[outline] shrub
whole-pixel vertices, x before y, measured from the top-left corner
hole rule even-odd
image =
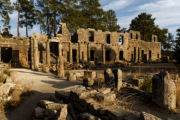
[[[140,89],[146,92],[152,93],[152,77],[150,76],[145,76],[144,78],[144,82]]]

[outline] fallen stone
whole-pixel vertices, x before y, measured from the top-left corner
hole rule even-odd
[[[140,116],[140,120],[163,120],[151,114],[144,112],[142,112]]]
[[[83,85],[87,87],[90,86],[92,86],[94,84],[94,80],[90,78],[84,78],[83,81]]]
[[[12,90],[15,86],[15,84],[11,83],[5,83],[7,84],[2,84],[0,87],[0,94],[1,98],[3,96],[8,96],[10,92],[10,90]]]
[[[115,87],[115,77],[111,69],[109,68],[107,68],[104,72],[105,82],[108,87]]]
[[[94,71],[84,71],[84,77],[87,78],[95,79],[96,77],[96,72]]]
[[[51,101],[45,100],[41,100],[39,104],[41,106],[45,108],[46,109],[54,110],[58,110],[62,108],[62,107],[66,105],[66,104],[55,103]]]
[[[56,120],[66,120],[68,113],[67,106],[68,108],[67,104],[63,104],[65,105],[62,105],[60,110],[58,119]]]
[[[100,88],[102,89],[98,89],[98,92],[105,94],[110,93],[111,92],[111,88]]]
[[[115,100],[116,99],[116,95],[113,93],[109,93],[105,94],[101,93],[96,93],[95,96],[98,101],[103,102],[110,102]]]
[[[76,74],[74,73],[69,73],[68,78],[69,81],[76,81]]]

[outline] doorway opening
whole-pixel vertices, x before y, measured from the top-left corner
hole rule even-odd
[[[73,59],[73,63],[77,63],[77,50],[73,50],[72,53],[73,57],[72,55]]]
[[[119,54],[119,60],[123,60],[124,58],[123,57],[123,53],[124,55],[123,51],[120,51]]]
[[[106,50],[106,61],[110,61],[111,60],[110,57],[110,52],[111,54],[110,50]]]
[[[94,50],[90,50],[90,61],[94,61],[95,59],[95,51]]]
[[[12,57],[12,48],[7,47],[3,47],[2,49],[1,47],[1,56],[2,62],[7,63],[9,63],[11,61]]]

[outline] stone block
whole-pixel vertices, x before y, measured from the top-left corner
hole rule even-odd
[[[108,87],[115,87],[115,77],[111,69],[109,68],[107,68],[104,72],[105,82]]]
[[[142,112],[140,116],[140,120],[163,120],[151,114],[144,112]]]
[[[104,94],[102,93],[96,93],[95,96],[98,101],[103,102],[111,102],[115,100],[116,99],[116,95],[113,93]]]
[[[68,78],[69,81],[76,81],[76,74],[74,73],[69,73]]]
[[[91,78],[84,78],[83,81],[83,85],[89,87],[93,85],[94,84],[94,80]]]
[[[46,109],[54,110],[58,110],[64,107],[64,106],[68,106],[66,104],[62,104],[53,102],[51,101],[45,100],[41,100],[39,103],[39,105]]]
[[[168,109],[168,110],[172,110],[176,108],[176,87],[174,82],[175,81],[171,79],[169,73],[167,72],[161,72],[158,74],[153,76],[152,81],[152,98],[153,102],[154,102],[161,107]]]
[[[68,114],[67,105],[68,104],[64,104],[63,106],[62,104],[60,111],[59,110],[59,115],[57,120],[66,120]]]
[[[110,93],[111,92],[111,88],[100,88],[102,89],[98,89],[98,92],[105,94]]]
[[[119,91],[122,86],[122,70],[118,69],[117,69],[113,70],[113,71],[115,79],[115,85],[118,91]]]
[[[84,77],[87,78],[95,79],[96,77],[96,71],[84,71]]]

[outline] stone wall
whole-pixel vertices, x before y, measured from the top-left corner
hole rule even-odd
[[[78,29],[75,37],[70,34],[66,26],[66,24],[62,24],[62,34],[58,34],[57,37],[52,38],[60,42],[62,42],[63,46],[64,60],[67,62],[73,63],[78,63],[81,61],[90,61],[96,63],[103,63],[103,64],[115,62],[121,60],[129,61],[134,62],[145,62],[156,61],[160,59],[161,57],[161,43],[156,41],[158,41],[156,35],[152,35],[152,42],[148,42],[141,40],[141,36],[140,33],[141,32],[129,30],[131,31],[125,33],[115,32],[111,32],[99,30],[91,29],[92,28],[87,29],[83,29],[83,28]]]
[[[14,67],[18,66],[27,67],[29,66],[28,61],[29,57],[28,59],[28,52],[30,47],[29,40],[28,38],[20,38],[16,37],[10,38],[5,38],[1,37],[0,40],[0,61],[8,63],[11,62]],[[8,56],[9,58],[6,57]]]

